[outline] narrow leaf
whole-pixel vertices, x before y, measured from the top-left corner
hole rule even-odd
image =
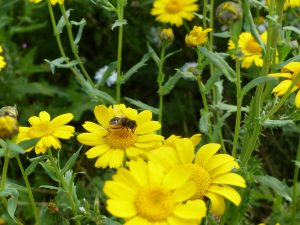
[[[41,138],[33,138],[35,139],[25,140],[17,144],[20,146],[21,147],[25,150],[34,146],[40,139]]]
[[[67,173],[65,172],[72,168],[76,161],[83,146],[82,144],[81,146],[77,152],[73,154],[70,158],[66,163],[63,169],[62,170],[62,174]]]
[[[78,26],[79,26],[78,32],[74,41],[75,45],[77,45],[81,39],[83,30],[85,26],[87,23],[85,19],[84,18],[79,22],[71,21],[71,24]]]
[[[252,80],[246,85],[242,88],[241,95],[243,96],[253,88],[259,85],[260,84],[265,83],[270,81],[274,81],[277,79],[272,77],[262,76],[264,77],[259,77]]]
[[[179,71],[177,71],[174,75],[169,78],[168,80],[163,86],[160,94],[165,95],[169,94],[173,88],[174,88],[176,84],[182,76],[181,72]]]
[[[154,50],[148,42],[147,45],[148,51],[150,54],[152,59],[153,59],[157,66],[159,66],[161,60],[160,59]]]

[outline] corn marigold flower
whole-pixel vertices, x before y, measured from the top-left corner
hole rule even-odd
[[[192,31],[188,34],[187,34],[185,38],[185,43],[186,41],[187,46],[192,47],[196,47],[206,42],[207,42],[208,36],[207,38],[207,33],[212,31],[211,27],[204,30],[203,29],[201,26],[194,26]]]
[[[40,138],[36,145],[30,148],[25,150],[25,152],[30,152],[34,148],[36,154],[44,154],[48,148],[61,149],[61,144],[59,139],[70,139],[75,131],[75,127],[66,124],[70,122],[73,118],[73,114],[69,113],[63,114],[56,117],[52,120],[48,112],[43,111],[39,113],[39,117],[35,116],[29,117],[28,122],[32,125],[29,127],[20,127],[17,142],[20,142],[24,140],[32,139],[36,138]]]
[[[263,65],[262,52],[262,47],[259,45],[250,32],[242,32],[239,37],[238,43],[238,47],[241,51],[242,54],[241,59],[242,62],[241,67],[244,68],[248,68],[253,64],[254,64],[258,67],[262,67]],[[267,32],[263,32],[260,37],[265,44],[267,41]],[[228,49],[231,50],[235,49],[235,46],[232,40],[229,40],[228,45]]]
[[[228,1],[224,2],[218,6],[216,12],[216,16],[220,23],[227,25],[229,25],[239,20],[242,16],[242,10],[239,4],[236,3],[232,1]]]
[[[276,73],[268,74],[268,76],[273,77],[278,77],[287,78],[279,83],[272,91],[273,94],[274,92],[276,96],[281,96],[285,94],[292,83],[293,81],[299,73],[300,71],[300,62],[291,62],[286,65],[281,69],[281,73]],[[298,82],[293,88],[291,92],[291,93],[297,90],[299,90],[298,91],[295,98],[295,104],[297,108],[300,108],[300,82]]]
[[[166,172],[160,166],[150,162],[146,163],[141,159],[129,162],[129,169],[119,168],[112,181],[106,181],[103,190],[108,197],[107,204],[107,209],[112,215],[123,218],[127,221],[123,225],[155,225],[159,224],[164,225],[199,225],[201,220],[206,214],[206,207],[203,201],[199,200],[189,200],[196,190],[196,186],[188,181],[191,175],[191,169],[178,165]]]
[[[0,116],[0,138],[5,139],[9,139],[13,138],[17,134],[19,130],[18,126],[18,122],[16,118],[7,115],[5,116]]]
[[[239,168],[238,164],[232,156],[225,154],[216,154],[220,147],[220,144],[212,143],[206,144],[200,147],[196,154],[194,151],[194,145],[191,140],[185,138],[181,138],[177,140],[176,139],[175,148],[168,147],[164,146],[156,149],[149,154],[149,159],[155,163],[159,164],[164,170],[168,171],[175,166],[179,165],[183,165],[187,168],[192,168],[192,174],[190,181],[195,184],[197,189],[194,195],[189,199],[198,199],[204,201],[205,197],[209,199],[211,203],[211,207],[210,209],[213,214],[220,215],[224,213],[225,207],[224,197],[233,203],[238,206],[242,200],[239,193],[230,185],[244,188],[246,187],[245,180],[238,174],[231,172],[233,168]]]
[[[160,122],[152,121],[152,114],[149,110],[145,110],[139,113],[134,109],[127,107],[123,104],[116,105],[107,107],[103,105],[99,105],[95,107],[94,112],[98,124],[87,121],[82,126],[89,132],[80,134],[77,138],[80,143],[93,147],[86,152],[87,158],[94,158],[99,157],[95,163],[95,167],[100,168],[104,168],[108,167],[113,168],[117,168],[121,166],[126,156],[127,157],[146,156],[149,150],[158,146],[160,146],[164,138],[160,135],[153,133],[161,128]]]
[[[64,0],[50,0],[51,4],[54,5],[58,3],[61,4],[65,3],[64,2]],[[37,3],[41,2],[43,0],[30,0],[30,2]]]
[[[288,7],[293,8],[300,7],[300,0],[286,0],[284,5],[284,9],[285,11]],[[266,0],[266,4],[268,5],[270,1],[271,0]]]
[[[0,56],[0,71],[6,66],[6,62],[3,56]]]
[[[162,23],[170,23],[171,25],[175,25],[178,27],[182,25],[184,19],[189,21],[193,19],[194,17],[193,13],[197,11],[198,9],[198,5],[196,4],[197,0],[154,0],[153,7],[151,11],[151,15],[156,16],[156,20]]]
[[[161,41],[164,41],[169,43],[173,42],[174,38],[173,30],[171,28],[168,28],[164,29],[161,31],[159,36],[160,36]]]

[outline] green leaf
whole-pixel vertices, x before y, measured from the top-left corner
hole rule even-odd
[[[146,65],[145,63],[148,61],[151,55],[152,54],[148,52],[148,53],[145,54],[139,62],[132,67],[126,72],[122,78],[121,83],[123,84],[135,73],[142,67]]]
[[[294,163],[296,167],[297,166],[299,169],[300,167],[300,161],[296,161],[295,159]]]
[[[40,139],[41,138],[33,138],[35,139],[25,140],[17,144],[19,145],[19,146],[25,150],[30,148],[36,145],[37,143]]]
[[[208,134],[209,118],[210,114],[209,116],[209,112],[204,111],[206,110],[201,109],[200,111],[201,117],[199,121],[199,129],[201,133]]]
[[[159,90],[160,94],[165,95],[169,94],[173,88],[174,88],[176,84],[182,76],[181,72],[179,71],[177,71],[174,75],[169,78],[167,82],[166,81],[164,85],[163,85],[161,90]]]
[[[24,149],[20,146],[17,144],[13,143],[9,143],[7,147],[8,153],[9,153],[9,157],[12,158],[19,154],[24,154]]]
[[[146,104],[138,100],[136,100],[126,97],[124,97],[124,101],[125,100],[132,104],[133,105],[134,105],[140,109],[144,110],[148,110],[152,112],[154,114],[158,115],[159,113],[159,109],[156,108]]]
[[[291,195],[290,195],[288,186],[283,182],[274,177],[265,175],[266,176],[255,176],[255,180],[261,184],[266,186],[270,188],[274,191],[279,195],[286,199],[286,200],[291,202],[292,200]]]
[[[157,66],[159,66],[161,62],[160,58],[158,56],[154,50],[148,42],[147,44],[148,51],[150,54],[152,59],[153,59]]]
[[[293,125],[294,123],[294,121],[292,120],[269,120],[265,121],[262,125],[263,127],[270,128],[285,127],[283,126]]]
[[[230,38],[231,36],[230,32],[228,31],[224,31],[226,32],[213,33],[213,36],[221,38]]]
[[[265,76],[261,77],[259,77],[252,80],[242,88],[241,95],[243,96],[253,88],[259,85],[260,84],[265,83],[271,81],[276,81],[276,78]]]
[[[66,24],[65,25],[65,20],[63,16],[62,15],[58,22],[56,27],[57,27],[58,34],[61,34],[63,31],[63,29]],[[70,17],[70,13],[72,9],[70,9],[66,11],[66,15],[68,19]]]
[[[235,82],[236,77],[236,73],[220,55],[219,53],[209,51],[209,50],[203,47],[198,47],[198,48],[203,55],[212,63],[222,72],[223,72],[227,79],[232,82]]]
[[[50,66],[50,68],[53,75],[55,73],[55,69],[56,67],[61,68],[70,68],[78,64],[79,63],[75,60],[73,60],[67,63],[64,64],[62,63],[66,61],[66,58],[62,57],[58,58],[52,61],[50,61],[46,59],[45,60]]]
[[[46,162],[40,162],[39,164],[42,166],[45,171],[49,176],[52,179],[57,182],[61,181],[60,180],[57,174],[56,175],[56,171],[55,169],[50,163]]]
[[[84,145],[81,145],[77,152],[73,154],[70,158],[66,163],[63,169],[62,170],[62,174],[66,173],[69,170],[73,167],[76,161],[83,146]]]
[[[19,194],[17,190],[13,188],[5,188],[4,190],[0,192],[0,196],[2,197],[6,197],[7,199],[7,210],[9,215],[15,220],[14,214],[16,210],[18,201]]]
[[[116,221],[113,221],[112,219],[105,217],[103,220],[103,224],[106,225],[120,225],[122,224]]]
[[[165,60],[173,55],[174,55],[182,51],[182,49],[178,49],[180,50],[177,50],[167,54],[165,57]]]
[[[83,17],[80,22],[72,21],[70,22],[72,25],[79,26],[78,32],[74,41],[74,43],[77,47],[77,45],[80,41],[82,36],[82,33],[84,28],[87,23],[85,19]]]
[[[212,105],[211,107],[214,109],[226,111],[231,112],[235,112],[237,111],[237,107],[236,105],[232,105],[220,102],[220,103]],[[247,112],[249,111],[248,107],[243,107],[242,106],[241,111]]]
[[[30,158],[31,164],[26,168],[25,173],[28,177],[32,172],[34,172],[35,169],[38,164],[46,158],[46,156],[38,156],[40,157],[36,157],[32,159],[31,160]]]
[[[61,189],[55,186],[49,185],[40,185],[39,188],[47,189],[52,190],[56,190],[57,191]]]
[[[97,98],[97,102],[99,101],[98,98],[100,98],[103,102],[103,100],[108,103],[111,104],[115,104],[116,102],[114,98],[109,95],[109,94],[105,92],[92,87],[89,83],[85,81],[84,88],[83,86],[84,91],[90,95],[90,96],[95,98],[95,97]]]
[[[123,26],[127,24],[127,20],[123,19],[122,21],[118,20],[115,21],[112,25],[112,30],[117,27],[119,27]]]

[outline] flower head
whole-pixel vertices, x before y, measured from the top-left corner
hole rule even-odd
[[[0,71],[6,66],[6,62],[4,57],[0,55]],[[3,51],[3,48],[0,44],[0,53],[4,52]]]
[[[146,156],[149,150],[160,145],[164,138],[161,136],[154,133],[156,131],[161,127],[160,123],[156,121],[152,121],[152,113],[146,109],[138,114],[137,110],[127,107],[123,104],[116,105],[107,107],[103,105],[99,105],[95,107],[94,112],[98,124],[87,121],[82,126],[89,132],[78,135],[78,141],[86,145],[93,147],[86,152],[87,158],[98,158],[95,164],[95,167],[100,168],[110,167],[111,168],[117,168],[121,166],[124,160],[125,156],[129,158],[139,156],[139,155]]]
[[[175,141],[175,148],[169,147],[161,147],[151,152],[149,156],[150,161],[158,164],[167,171],[178,165],[182,165],[188,168],[192,169],[192,175],[190,181],[196,185],[196,192],[189,199],[196,199],[205,200],[207,197],[211,203],[211,213],[219,215],[225,211],[225,204],[224,197],[238,206],[241,202],[241,198],[238,192],[230,186],[246,187],[244,179],[238,174],[231,172],[233,168],[239,168],[239,166],[232,156],[225,154],[216,154],[221,145],[212,143],[201,146],[197,153],[194,152],[194,145],[191,140],[185,138],[181,138]]]
[[[203,30],[203,28],[199,26],[194,26],[192,31],[188,34],[187,34],[185,38],[185,43],[186,41],[187,46],[192,47],[196,47],[206,42],[207,42],[208,36],[207,38],[207,33],[213,30],[210,28],[206,28],[208,29]]]
[[[272,91],[276,96],[280,96],[285,94],[292,83],[293,81],[299,73],[300,71],[300,62],[290,62],[281,69],[281,73],[273,73],[268,75],[268,76],[273,77],[279,77],[286,78],[286,79],[280,82]],[[296,84],[291,91],[291,93],[297,90],[298,90],[295,100],[295,104],[297,108],[300,108],[300,82],[296,83]]]
[[[64,2],[64,0],[52,0],[50,1],[52,5],[58,4],[56,3],[63,4]],[[30,2],[37,3],[41,2],[43,0],[30,0]]]
[[[199,225],[201,220],[206,214],[206,207],[203,201],[199,200],[187,200],[195,193],[195,186],[188,181],[191,175],[191,169],[178,165],[166,172],[158,165],[156,165],[152,162],[147,163],[140,159],[138,161],[129,161],[129,169],[119,168],[112,181],[106,181],[103,191],[108,196],[107,205],[107,209],[112,215],[126,219],[125,225],[141,225],[145,224],[150,225],[162,224],[167,225]]]
[[[191,21],[195,15],[192,14],[198,10],[198,5],[196,4],[197,0],[154,0],[153,7],[150,14],[156,16],[156,20],[162,23],[170,23],[171,25],[175,25],[178,27],[182,25],[184,19]]]
[[[262,52],[262,47],[259,45],[250,32],[244,32],[240,34],[238,42],[238,47],[241,51],[242,55],[241,58],[242,62],[241,67],[244,68],[248,68],[253,64],[254,64],[258,67],[262,67],[263,65]],[[235,49],[235,46],[232,40],[229,40],[228,45],[228,49],[230,50]],[[261,36],[262,41],[265,43],[267,42],[267,32],[264,32]]]
[[[164,41],[170,43],[174,40],[174,36],[173,31],[171,28],[165,28],[167,29],[163,29],[160,33],[160,37],[161,41]]]
[[[5,139],[10,139],[15,136],[18,132],[19,131],[18,127],[18,123],[16,118],[9,116],[0,116],[0,138]]]
[[[32,125],[29,127],[20,127],[19,132],[18,138],[18,142],[25,140],[36,138],[40,138],[40,139],[35,146],[31,148],[26,150],[26,153],[30,151],[34,148],[36,154],[45,153],[47,149],[52,147],[55,149],[61,149],[61,144],[59,139],[70,139],[75,131],[75,127],[66,124],[70,122],[73,118],[73,114],[69,113],[63,114],[54,118],[55,119],[51,120],[50,115],[45,111],[39,112],[39,117],[35,116],[29,117],[28,122]]]
[[[224,2],[218,6],[216,12],[216,16],[220,23],[227,25],[229,25],[239,20],[242,16],[242,10],[239,4],[236,3],[231,1],[228,1]]]

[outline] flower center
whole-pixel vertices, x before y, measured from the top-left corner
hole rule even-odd
[[[129,147],[134,146],[134,145],[136,142],[137,137],[135,133],[129,128],[122,127],[118,128],[109,128],[109,133],[105,136],[105,140],[108,145],[113,149],[124,149],[124,150]]]
[[[195,164],[188,164],[185,166],[192,168],[192,175],[190,179],[196,186],[196,193],[190,198],[193,199],[203,199],[204,196],[211,184],[211,178],[209,174],[202,166]]]
[[[173,14],[175,14],[181,11],[182,9],[182,3],[180,1],[176,0],[171,0],[166,4],[165,8],[166,12]]]
[[[253,39],[249,40],[246,44],[245,49],[251,53],[255,55],[260,55],[262,51],[262,49],[260,45]]]
[[[49,122],[45,122],[43,123],[42,123],[37,126],[33,126],[29,129],[28,134],[30,137],[34,138],[38,137],[42,137],[52,135],[54,131],[52,127],[51,127]]]
[[[140,191],[137,195],[136,201],[135,203],[138,214],[148,220],[148,221],[155,222],[159,221],[164,220],[168,217],[173,210],[175,206],[175,203],[172,198],[170,190],[166,190],[161,187],[153,186],[149,186],[151,187],[146,187]]]

